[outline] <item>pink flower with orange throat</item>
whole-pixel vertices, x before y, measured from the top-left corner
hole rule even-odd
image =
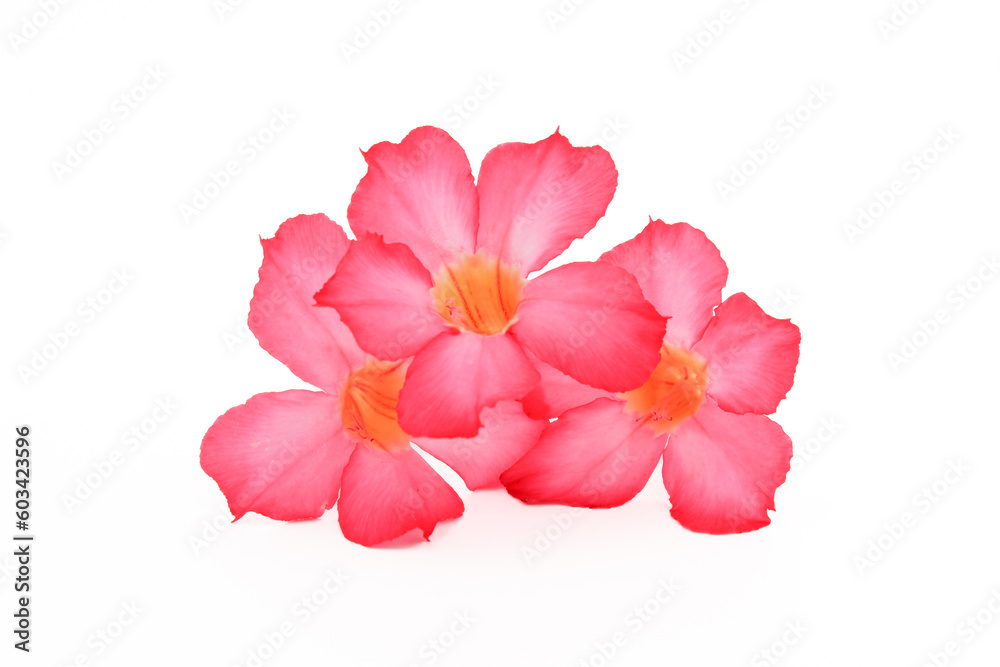
[[[556,503],[588,507],[613,507],[630,500],[645,486],[661,456],[663,482],[671,498],[671,515],[689,530],[716,534],[752,531],[769,523],[776,488],[784,481],[792,454],[791,441],[778,424],[768,418],[791,388],[799,354],[800,332],[790,321],[771,318],[743,292],[720,299],[729,272],[717,249],[702,232],[684,223],[668,225],[653,220],[639,235],[604,254],[600,260],[626,270],[638,280],[644,295],[662,315],[669,317],[657,367],[640,386],[616,394],[590,387],[543,363],[536,364],[543,381],[522,401],[530,417],[557,419],[545,427],[537,445],[500,477],[510,494],[528,503]]]
[[[607,262],[568,263],[528,279],[591,229],[604,214],[617,186],[617,172],[608,153],[600,147],[574,147],[558,132],[538,143],[503,143],[486,154],[475,182],[466,153],[445,131],[424,126],[411,132],[399,144],[379,143],[364,154],[369,169],[354,193],[347,218],[357,237],[331,279],[316,296],[316,303],[334,308],[365,352],[385,361],[412,358],[397,406],[400,427],[414,437],[472,438],[482,426],[481,412],[501,401],[521,399],[539,382],[535,358],[586,384],[615,392],[638,387],[655,367],[666,320],[644,299],[638,283],[626,270]]]
[[[394,539],[416,529],[427,538],[439,522],[461,516],[465,505],[456,493],[413,448],[397,420],[396,403],[411,360],[379,361],[361,349],[334,309],[315,306],[314,295],[333,274],[352,242],[338,225],[322,214],[296,217],[283,223],[274,238],[262,241],[264,256],[249,315],[249,325],[263,348],[320,391],[297,390],[258,394],[218,418],[202,439],[201,466],[219,484],[236,519],[251,511],[277,520],[315,519],[337,504],[342,531],[349,540],[368,546]],[[484,412],[485,425],[474,438],[443,440],[424,438],[417,443],[455,469],[472,489],[497,484],[499,474],[536,441],[543,423],[526,417],[517,401],[501,401]]]

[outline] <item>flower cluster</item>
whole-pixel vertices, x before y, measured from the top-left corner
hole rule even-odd
[[[472,490],[500,486],[525,503],[559,503],[583,507],[613,507],[628,501],[644,487],[660,459],[673,517],[690,530],[711,533],[745,532],[768,524],[776,490],[789,468],[792,441],[770,417],[792,385],[801,339],[796,325],[769,316],[743,292],[721,299],[728,272],[718,250],[702,232],[686,224],[651,221],[640,234],[591,262],[569,263],[538,273],[603,217],[617,187],[617,172],[609,154],[600,147],[575,147],[558,132],[538,143],[505,143],[488,152],[475,180],[465,151],[445,131],[423,126],[397,144],[382,142],[363,154],[369,169],[355,190],[346,216],[355,239],[321,213],[285,220],[272,239],[263,240],[263,258],[248,321],[261,346],[319,391],[297,390],[258,394],[218,418],[202,440],[201,466],[219,484],[236,519],[251,511],[279,520],[311,519],[336,506],[344,536],[367,547],[419,531],[427,539],[439,522],[459,517],[465,509],[460,497],[411,445],[449,465]]]

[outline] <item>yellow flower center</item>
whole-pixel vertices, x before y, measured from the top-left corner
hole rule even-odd
[[[704,400],[707,381],[706,361],[686,349],[665,344],[661,347],[659,363],[645,384],[634,390],[622,394],[628,410],[638,414],[645,425],[659,434],[673,433],[683,421],[694,415]]]
[[[407,363],[403,361],[385,362],[370,358],[366,365],[350,374],[342,392],[342,406],[341,417],[344,430],[353,439],[388,450],[405,448],[409,443],[409,436],[403,432],[398,423],[397,412],[398,397],[405,378]]]
[[[447,323],[467,331],[488,336],[502,332],[513,322],[521,298],[524,281],[518,272],[503,264],[496,258],[488,258],[478,253],[474,255],[464,255],[457,261],[443,267],[430,291],[435,309]]]

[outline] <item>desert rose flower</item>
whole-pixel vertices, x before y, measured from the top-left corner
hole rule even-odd
[[[791,388],[799,354],[800,332],[790,321],[771,318],[743,292],[719,301],[729,272],[717,249],[702,232],[684,223],[669,225],[653,220],[639,235],[604,254],[600,260],[624,269],[636,277],[645,296],[662,315],[670,317],[660,351],[660,362],[641,387],[616,394],[587,387],[544,363],[535,363],[544,379],[523,401],[527,412],[537,418],[560,417],[545,428],[537,445],[500,477],[510,494],[528,503],[556,503],[592,507],[615,507],[631,499],[646,485],[661,455],[663,482],[671,498],[671,515],[689,530],[718,534],[750,531],[769,524],[775,490],[785,479],[792,453],[791,441],[778,424],[768,418]]]
[[[397,406],[400,427],[415,437],[468,438],[481,429],[483,409],[527,395],[540,380],[532,356],[587,385],[617,392],[638,388],[656,366],[666,321],[643,297],[637,281],[625,270],[609,262],[570,263],[527,279],[587,232],[602,218],[617,186],[617,172],[608,153],[599,147],[574,147],[558,132],[538,143],[506,143],[486,154],[475,183],[466,153],[444,130],[421,126],[397,144],[381,142],[364,154],[369,168],[353,195],[347,217],[356,238],[332,278],[316,296],[316,303],[335,308],[363,351],[387,361],[412,358]]]
[[[284,221],[273,239],[262,240],[264,257],[251,305],[249,325],[263,348],[320,391],[296,390],[258,394],[218,418],[202,439],[201,466],[219,484],[236,519],[251,511],[279,520],[315,519],[337,503],[341,528],[346,538],[366,546],[393,539],[418,527],[427,538],[439,522],[461,516],[465,507],[457,494],[410,445],[410,439],[397,422],[396,402],[411,360],[381,361],[362,351],[334,309],[314,305],[314,295],[335,271],[351,243],[341,228],[322,214],[301,216]],[[484,412],[485,425],[474,438],[448,440],[420,439],[417,443],[455,469],[471,488],[498,484],[498,475],[536,441],[543,423],[527,418],[517,402],[503,400]]]

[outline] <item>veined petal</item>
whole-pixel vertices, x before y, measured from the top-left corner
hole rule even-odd
[[[346,538],[364,546],[371,546],[394,539],[414,529],[420,529],[427,540],[439,522],[460,517],[464,511],[464,504],[452,488],[411,448],[391,451],[358,443],[343,474],[341,498],[338,505],[340,525]]]
[[[357,237],[366,232],[380,234],[388,243],[405,243],[432,274],[436,274],[441,264],[456,258],[463,253],[474,254],[478,220],[479,203],[469,161],[461,146],[445,131],[432,127],[421,127],[412,131],[398,144],[381,141],[364,154],[369,169],[357,187],[348,209],[348,220]]]
[[[494,406],[483,410],[480,416],[483,425],[474,438],[454,438],[446,439],[416,438],[415,443],[431,455],[445,463],[459,474],[470,490],[499,486],[499,475],[535,445],[542,430],[548,422],[527,417],[518,401],[501,401]]]
[[[284,392],[257,394],[242,405],[232,408],[216,420],[203,439],[201,450],[201,467],[219,484],[236,519],[251,511],[279,520],[298,520],[318,517],[335,504],[341,484],[341,475],[354,447],[354,442],[346,437],[341,428],[338,398],[319,392],[293,390]]]
[[[521,399],[525,414],[534,419],[548,420],[557,417],[567,410],[584,405],[598,398],[616,398],[615,394],[581,383],[529,353],[528,355],[541,378],[535,388]]]
[[[507,264],[520,267],[523,275],[539,270],[568,247],[574,239],[583,237],[605,213],[617,187],[617,171],[608,152],[600,147],[574,147],[558,131],[546,139],[535,143],[507,143],[499,145],[486,155],[480,169],[478,184],[480,203],[480,220],[477,247],[499,257]]]
[[[374,234],[363,233],[350,247],[331,278],[315,295],[316,305],[334,307],[351,330],[362,349],[380,360],[396,360],[412,356],[445,328],[444,322],[434,309],[429,291],[433,283],[430,275],[406,245],[388,244]]]
[[[798,359],[801,336],[798,327],[787,320],[779,320],[768,315],[746,294],[736,293],[721,304],[700,341],[692,349],[708,361],[708,378],[707,393],[726,411],[736,413],[772,414],[792,386]]]
[[[667,437],[646,428],[624,409],[624,402],[615,399],[599,398],[586,405],[569,410],[545,428],[537,445],[501,476],[501,481],[511,495],[527,503],[557,503],[581,507],[611,507],[621,505],[635,496],[647,483],[663,450]]]
[[[623,268],[636,278],[646,299],[664,316],[668,317],[666,340],[690,349],[693,344],[699,340],[721,299],[721,291],[728,277],[728,269],[717,248],[701,231],[685,223],[666,224],[659,220],[651,220],[645,229],[634,238],[619,245],[602,255],[600,259]]]
[[[508,335],[483,336],[469,332],[453,330],[441,334],[417,353],[407,372],[406,380],[400,393],[398,409],[400,427],[413,437],[446,438],[470,438],[475,436],[481,427],[480,412],[502,400],[518,399],[533,388],[539,376],[516,341]]]
[[[774,495],[777,488],[785,480],[792,454],[792,442],[778,424],[764,416],[751,414],[737,415],[722,410],[708,398],[697,413],[670,436],[663,458],[663,481],[672,501],[671,516],[691,531],[716,534],[740,533],[758,529],[771,523],[767,511],[774,508]]]
[[[665,320],[643,297],[635,278],[619,267],[603,262],[566,264],[537,276],[527,283],[511,333],[536,357],[576,380],[600,389],[616,392],[628,391],[644,383],[659,361],[659,351],[665,331]]]
[[[285,221],[272,239],[262,239],[264,256],[251,304],[248,324],[263,349],[288,366],[298,377],[330,393],[336,393],[351,369],[365,360],[365,355],[357,345],[350,331],[334,310],[314,308],[313,296],[334,273],[350,242],[342,229],[323,214],[297,216]]]

